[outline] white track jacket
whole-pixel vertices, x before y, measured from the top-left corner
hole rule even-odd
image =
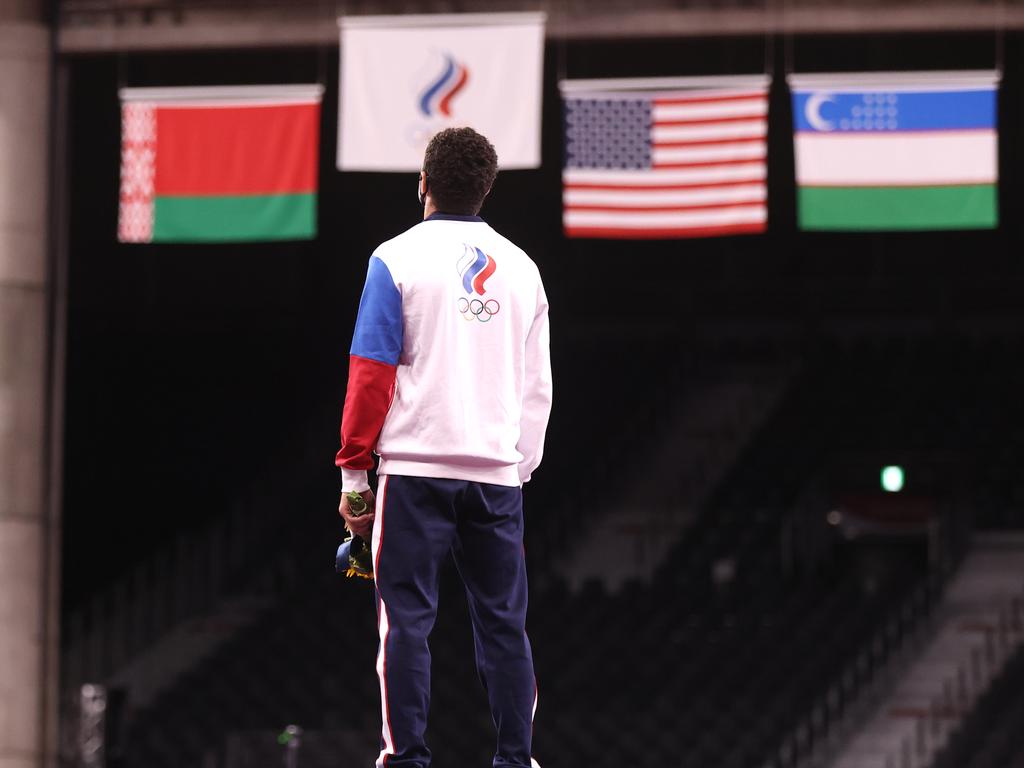
[[[352,340],[347,390],[341,426],[341,447],[336,455],[344,491],[367,489],[366,471],[373,468],[373,452],[380,455],[378,473],[467,480],[514,487],[528,481],[541,460],[552,399],[547,300],[538,269],[529,256],[479,218],[436,214],[378,247],[371,257]]]

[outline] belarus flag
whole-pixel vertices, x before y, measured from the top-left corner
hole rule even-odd
[[[120,242],[207,242],[308,239],[316,235],[319,130],[322,89],[319,85],[122,89],[122,147],[119,234]]]
[[[897,230],[993,228],[997,222],[997,186],[998,174],[996,106],[998,75],[994,72],[906,72],[900,73],[792,75],[796,170],[800,227],[813,230]]]

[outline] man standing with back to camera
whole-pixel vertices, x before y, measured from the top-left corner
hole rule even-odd
[[[354,329],[337,464],[341,469],[343,495],[338,509],[353,533],[370,540],[377,599],[379,646],[376,668],[380,682],[383,729],[378,768],[428,768],[431,755],[424,741],[430,693],[429,635],[435,621],[441,565],[450,550],[465,586],[474,635],[476,660],[498,734],[494,767],[531,768],[532,721],[537,699],[531,648],[526,634],[527,584],[523,546],[522,487],[540,463],[552,396],[547,301],[538,269],[523,251],[491,228],[477,215],[497,175],[497,156],[489,140],[469,128],[441,130],[427,146],[417,189],[425,220],[378,247],[372,255]],[[353,517],[344,493],[361,492],[371,512]],[[375,451],[380,457],[376,501],[367,480]]]

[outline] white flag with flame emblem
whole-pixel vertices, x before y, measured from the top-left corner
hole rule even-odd
[[[470,126],[486,136],[496,148],[501,169],[539,168],[540,162],[544,13],[504,13],[490,14],[418,15],[342,17],[339,21],[341,36],[339,120],[337,165],[340,170],[408,172],[420,170],[426,143],[442,128]]]

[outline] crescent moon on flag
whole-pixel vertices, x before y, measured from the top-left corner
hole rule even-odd
[[[834,122],[823,119],[820,111],[822,106],[826,102],[833,102],[836,100],[830,94],[823,92],[815,92],[807,101],[805,107],[805,115],[808,122],[816,131],[828,132],[834,130]]]

